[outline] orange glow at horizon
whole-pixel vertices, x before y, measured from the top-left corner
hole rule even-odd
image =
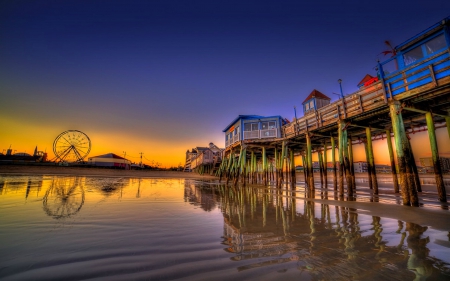
[[[91,150],[87,158],[108,153],[113,153],[123,157],[126,151],[126,158],[135,163],[140,163],[140,153],[143,153],[142,163],[152,165],[159,164],[159,167],[167,168],[185,164],[185,154],[187,150],[197,146],[207,146],[210,141],[214,142],[220,147],[224,146],[221,144],[222,138],[215,138],[221,140],[219,141],[212,139],[188,139],[184,140],[180,139],[149,139],[142,137],[107,131],[103,132],[88,130],[84,131],[81,129],[91,139]],[[68,129],[35,126],[31,124],[23,124],[14,120],[5,120],[0,117],[0,120],[3,125],[0,137],[0,152],[5,153],[10,146],[14,153],[25,152],[32,155],[37,145],[38,151],[44,151],[48,153],[48,160],[52,160],[55,157],[52,149],[54,139],[61,133]]]

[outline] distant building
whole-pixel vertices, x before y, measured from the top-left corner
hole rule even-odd
[[[0,162],[5,163],[26,162],[43,162],[47,161],[47,153],[38,150],[36,145],[33,155],[28,154],[30,153],[22,152],[18,152],[13,154],[13,150],[10,148],[6,150],[6,154],[0,154]]]
[[[375,166],[376,170],[376,173],[391,173],[391,166],[389,165],[376,164]]]
[[[186,160],[184,170],[186,172],[190,172],[194,169],[200,166],[209,164],[213,165],[221,163],[223,148],[220,148],[211,142],[208,147],[196,147],[191,150],[187,150],[186,155]]]
[[[305,115],[310,112],[312,112],[316,110],[329,104],[331,99],[327,96],[315,89],[307,96],[307,98],[302,102],[303,107],[303,111]]]
[[[113,153],[107,153],[109,154],[105,154],[88,158],[88,164],[99,167],[121,168],[127,170],[131,168],[131,161],[127,159]]]
[[[424,158],[420,158],[420,162],[422,166],[423,165],[427,173],[432,173],[434,172],[433,163],[432,157],[428,157]],[[449,173],[450,171],[450,158],[444,157],[439,157],[439,161],[442,173]]]
[[[354,163],[354,169],[355,173],[367,173],[368,171],[368,166],[367,162],[359,161],[355,162]]]

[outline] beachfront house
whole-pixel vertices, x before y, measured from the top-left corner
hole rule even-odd
[[[281,137],[281,128],[287,121],[280,116],[271,116],[247,115],[240,115],[230,123],[223,131],[225,134],[225,138],[226,148],[238,142],[248,140],[259,140],[264,139],[277,138]]]
[[[186,155],[186,160],[184,170],[186,172],[190,172],[195,169],[203,165],[204,166],[212,167],[212,170],[221,163],[222,155],[223,148],[220,148],[211,142],[207,147],[196,147],[191,150],[187,150]]]
[[[306,98],[302,104],[303,106],[303,111],[305,115],[329,104],[331,99],[330,98],[319,91],[315,89],[306,97]]]

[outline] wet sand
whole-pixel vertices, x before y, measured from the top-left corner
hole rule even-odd
[[[145,178],[177,178],[200,179],[217,179],[216,177],[208,175],[201,175],[194,173],[175,171],[138,170],[132,170],[112,169],[102,168],[80,167],[54,166],[43,166],[13,165],[0,165],[0,173],[4,174],[27,175],[63,175],[86,176],[111,177],[122,177]]]
[[[396,219],[403,221],[416,223],[423,226],[428,226],[433,228],[450,232],[450,213],[447,203],[440,204],[435,197],[435,191],[419,193],[420,200],[430,200],[434,201],[435,207],[414,207],[404,206],[393,203],[356,202],[352,201],[332,200],[333,196],[332,186],[328,186],[329,197],[331,200],[316,198],[312,199],[308,198],[301,198],[321,203],[357,209],[357,213]],[[14,165],[0,165],[0,174],[19,175],[67,175],[84,176],[107,177],[157,178],[178,178],[208,180],[218,180],[218,178],[210,175],[200,175],[195,173],[172,171],[134,170],[105,169],[99,168],[64,167],[60,166],[36,166]],[[385,195],[390,196],[393,202],[396,198],[401,201],[401,194],[394,194],[392,190],[392,184],[385,183],[380,185],[380,197]],[[358,192],[364,196],[371,196],[371,191],[366,187],[364,183],[357,183]],[[297,173],[297,177],[298,184],[302,184],[303,178],[301,173]],[[379,178],[390,177],[390,175],[380,175]],[[362,174],[357,176],[363,178],[366,176]],[[314,179],[318,183],[319,179]],[[316,191],[321,189],[316,187]]]

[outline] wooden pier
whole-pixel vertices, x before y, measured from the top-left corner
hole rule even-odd
[[[374,195],[379,193],[376,174],[372,139],[386,139],[391,163],[395,192],[401,192],[404,205],[418,206],[418,193],[421,189],[418,173],[410,143],[408,133],[414,132],[415,128],[428,128],[439,201],[447,202],[446,194],[439,163],[439,156],[435,133],[436,124],[447,127],[450,137],[450,16],[395,48],[396,55],[384,62],[378,63],[377,70],[378,76],[363,83],[358,91],[347,95],[332,103],[322,103],[321,107],[316,107],[317,101],[303,103],[305,115],[290,122],[280,117],[267,117],[247,115],[240,116],[225,129],[226,143],[222,163],[216,174],[221,178],[225,177],[227,182],[258,182],[266,184],[271,180],[277,184],[288,183],[295,187],[295,167],[294,156],[301,155],[304,165],[305,181],[309,190],[314,191],[314,182],[312,162],[312,154],[317,152],[320,166],[321,182],[326,182],[326,151],[331,149],[331,160],[333,164],[333,185],[339,196],[350,198],[354,195],[356,188],[354,177],[352,145],[358,143],[364,143],[367,157],[370,187]],[[268,129],[266,119],[275,120]],[[310,96],[321,97],[315,89]],[[394,165],[394,148],[397,156],[396,167]],[[394,137],[394,146],[390,141]],[[267,135],[269,129],[274,131]]]

